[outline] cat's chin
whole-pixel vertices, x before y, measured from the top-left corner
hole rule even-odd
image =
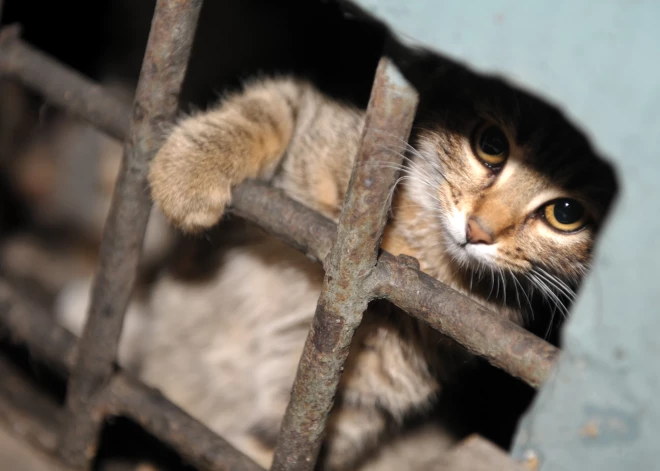
[[[467,243],[462,246],[462,249],[470,260],[480,265],[484,265],[495,266],[496,264],[495,260],[497,251],[497,247],[495,245],[475,244]]]

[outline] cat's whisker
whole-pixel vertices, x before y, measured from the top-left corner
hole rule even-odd
[[[506,305],[506,282],[505,275],[501,267],[498,267],[498,270],[500,274],[500,276],[502,280],[502,284],[503,288],[502,287],[503,295],[503,305]]]
[[[436,203],[443,206],[443,203],[438,196],[430,192],[425,188],[419,190],[430,198]],[[409,181],[417,181],[423,183],[425,187],[430,185],[426,185],[415,176],[403,175],[397,180],[397,184],[402,181],[408,180]],[[393,187],[396,188],[396,185]]]
[[[544,335],[544,338],[548,338],[553,326],[556,314],[557,308],[556,306],[553,306],[551,310],[550,321],[549,319],[548,325],[546,329],[546,331]]]
[[[539,267],[534,267],[533,271],[547,282],[554,287],[560,292],[567,296],[571,302],[575,300],[576,294],[567,284],[557,277],[551,274]]]
[[[479,262],[478,269],[479,267],[478,276],[478,282],[481,282],[483,275],[484,271],[485,272],[483,264],[480,260]]]
[[[381,134],[385,136],[394,138],[400,142],[402,148],[404,148],[409,151],[416,153],[421,157],[423,157],[415,147],[407,141],[396,135],[391,132],[376,128],[371,128],[376,132]]]
[[[396,150],[400,152],[404,151],[408,152],[417,157],[423,160],[428,161],[427,157],[425,156],[415,148],[411,145],[408,144],[407,146],[403,146],[403,145],[399,147],[390,145],[379,145],[380,149],[392,150],[392,151]]]
[[[567,292],[568,293],[575,294],[573,289],[562,280],[562,279],[555,275],[550,273],[546,270],[541,267],[536,266],[535,269],[546,275],[549,278],[553,280],[559,285],[563,287]]]
[[[378,149],[390,152],[394,152],[402,158],[407,163],[411,166],[416,167],[421,171],[426,172],[415,160],[411,158],[402,151],[406,151],[411,153],[417,158],[431,166],[433,171],[441,176],[446,180],[446,177],[443,171],[441,164],[438,159],[429,158],[413,147],[403,147],[397,148],[392,146],[382,145],[378,145]]]
[[[404,177],[399,177],[394,184],[390,190],[388,194],[386,204],[389,209],[390,213],[392,212],[392,203],[394,195],[395,192],[400,182],[401,182],[406,178]]]
[[[433,174],[428,172],[414,163],[407,166],[401,166],[397,164],[386,162],[380,162],[380,167],[383,168],[392,168],[405,174],[416,178],[425,185],[435,189],[444,182],[447,182],[445,176],[439,171]],[[375,162],[371,164],[377,166],[379,162]]]
[[[396,153],[398,155],[403,158],[404,161],[410,163],[414,161],[413,159],[409,157],[406,153],[409,153],[418,158],[426,162],[429,162],[428,158],[419,152],[418,150],[411,146],[407,147],[402,146],[398,147],[390,145],[379,144],[376,148],[380,150]]]
[[[558,307],[563,317],[566,317],[568,313],[568,309],[564,303],[559,297],[552,289],[545,280],[537,276],[538,273],[530,274],[530,279],[534,280],[536,284],[541,290],[541,292],[545,295],[545,299],[547,299],[553,302],[553,305]]]
[[[487,299],[490,299],[494,288],[495,283],[493,271],[492,267],[488,266],[487,267],[489,270],[490,275],[491,279],[491,286]]]
[[[527,294],[526,291],[522,285],[522,283],[517,279],[518,278],[514,275],[513,274],[514,280],[518,285],[524,297],[526,298],[527,304],[529,306],[529,310],[531,313],[533,319],[533,307],[530,298]]]
[[[404,166],[397,166],[399,165],[383,162],[377,167],[382,168],[388,168],[396,170],[402,173],[402,174],[418,181],[424,185],[435,189],[441,184],[442,184],[442,180],[436,180],[432,177],[425,174],[420,175],[419,173],[408,167]]]
[[[506,269],[509,273],[513,281],[513,287],[516,298],[518,305],[518,309],[522,309],[521,301],[518,290],[518,283],[515,276],[510,268],[506,268]]]

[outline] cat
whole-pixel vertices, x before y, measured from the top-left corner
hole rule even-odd
[[[409,144],[390,149],[405,156],[382,246],[386,251],[418,258],[422,270],[511,321],[532,328],[538,321],[545,329],[564,317],[589,266],[596,237],[617,189],[611,168],[593,154],[586,139],[568,124],[556,110],[494,78],[479,77],[460,67],[452,67],[433,77],[428,88],[420,88],[420,104]],[[219,269],[202,280],[187,282],[172,273],[164,273],[154,285],[148,308],[152,317],[132,349],[139,359],[141,377],[262,465],[268,467],[323,279],[322,268],[274,238],[255,230],[243,243],[223,248]],[[202,234],[223,219],[234,186],[249,178],[265,179],[291,197],[337,222],[364,126],[364,110],[322,94],[312,83],[288,75],[248,80],[241,91],[228,94],[208,110],[184,117],[174,126],[151,163],[148,179],[154,204],[182,234]],[[472,357],[453,341],[384,303],[372,304],[355,336],[326,433],[319,469],[343,470],[356,468],[385,439],[396,435],[409,416],[425,416],[455,372],[472,364]]]

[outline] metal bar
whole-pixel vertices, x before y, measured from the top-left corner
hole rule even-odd
[[[210,471],[263,471],[261,467],[235,449],[223,439],[215,434],[204,425],[164,398],[160,393],[125,375],[116,375],[105,392],[105,401],[117,414],[130,418],[140,425],[148,432],[160,438],[169,445],[174,447],[186,460],[201,470]]]
[[[384,297],[413,316],[460,343],[471,352],[484,358],[494,365],[523,380],[533,387],[539,387],[547,378],[559,354],[559,349],[535,336],[528,331],[506,319],[493,313],[470,299],[433,278],[406,261],[402,263],[401,258],[386,253],[381,255],[374,279],[378,279],[374,295]],[[417,261],[407,256],[408,260]]]
[[[278,439],[272,470],[313,470],[322,441],[327,416],[330,412],[353,335],[371,298],[370,288],[365,284],[376,266],[378,252],[389,209],[389,198],[398,174],[393,165],[375,174],[368,164],[372,162],[400,164],[402,159],[399,155],[382,151],[388,144],[395,145],[408,139],[417,106],[417,94],[388,59],[383,58],[378,66],[367,111],[360,151],[354,165],[347,193],[339,220],[336,244],[330,254],[323,286],[310,332],[306,341],[289,402]]]
[[[336,237],[337,227],[335,223],[298,202],[287,197],[280,191],[265,183],[254,181],[248,181],[237,187],[232,193],[232,205],[229,209],[230,212],[259,225],[273,235],[279,238],[305,254],[314,261],[325,262],[334,244]]]
[[[178,110],[178,98],[187,67],[202,0],[157,0],[133,108],[132,120],[125,146],[124,155],[101,245],[99,268],[93,283],[89,316],[80,342],[77,363],[70,381],[67,402],[70,423],[64,431],[61,449],[63,459],[75,468],[87,467],[95,454],[96,444],[103,416],[91,413],[97,409],[96,396],[108,382],[114,371],[119,339],[126,309],[132,292],[151,206],[147,177],[149,162],[158,149],[161,142],[163,124],[173,120]]]
[[[277,190],[262,183],[247,182],[234,189],[230,211],[260,225],[265,229],[290,244],[304,251],[310,258],[324,262],[336,236],[335,224],[301,204],[290,199]],[[482,344],[471,343],[470,349],[477,355],[484,356],[505,370],[520,377],[530,385],[536,385],[543,382],[553,365],[557,349],[527,331],[521,332],[519,327],[508,321],[500,321],[494,316],[469,315],[473,312],[481,312],[484,308],[470,300],[462,299],[463,307],[459,314],[461,321],[456,330],[475,331],[481,329],[492,332],[501,330],[501,335],[491,337]],[[405,304],[408,313],[436,327],[444,314],[439,307],[445,305],[445,301],[438,299],[423,306],[399,299],[400,304]],[[90,115],[80,115],[93,123],[91,116],[102,111],[104,102],[95,102],[91,96],[71,87],[72,101],[84,100],[84,109],[90,110]],[[428,289],[422,280],[427,278],[417,271],[417,279],[411,276],[407,281],[411,294],[393,293],[396,297],[404,296],[415,297],[415,292]],[[538,371],[515,365],[525,356],[528,349],[540,352],[536,354],[538,362]],[[502,345],[499,350],[508,352],[508,359],[500,359],[491,352],[498,349],[497,345]],[[441,296],[454,296],[458,294],[438,282],[433,283],[443,287]],[[16,328],[23,328],[20,318],[3,319],[4,312],[0,312],[0,322],[11,320],[16,321]],[[406,269],[405,263],[398,259],[387,262],[391,268],[400,263]],[[105,133],[122,125],[116,122],[112,128],[100,127]],[[120,120],[120,116],[129,115],[127,111],[115,114],[113,119]],[[85,79],[83,90],[96,85]],[[510,341],[508,331],[515,332],[517,341]],[[37,89],[49,99],[51,90]],[[394,287],[399,282],[394,273],[391,282]],[[502,327],[494,328],[490,326],[494,323],[501,323]],[[68,68],[53,61],[60,70]],[[30,69],[39,67],[38,63],[28,65]],[[0,71],[3,64],[0,60]]]
[[[126,416],[137,422],[153,435],[173,447],[192,465],[207,470],[260,471],[260,467],[236,450],[222,438],[170,402],[157,391],[147,387],[118,370],[100,396],[98,402],[98,409],[92,412]],[[74,335],[57,324],[53,316],[14,290],[10,284],[0,277],[0,324],[12,332],[14,342],[24,343],[36,358],[52,362],[65,377],[76,364],[72,353],[75,349],[76,339]],[[44,451],[54,453],[59,450],[50,437],[59,435],[62,410],[54,407],[38,406],[44,401],[33,394],[23,391],[21,383],[12,383],[2,368],[4,364],[0,358],[0,395],[14,384],[13,397],[25,397],[25,423],[30,426],[29,432],[43,442]],[[0,403],[0,417],[6,415]],[[38,417],[34,415],[35,411],[43,412]]]
[[[77,116],[82,117],[111,136],[121,140],[128,135],[130,108],[98,84],[92,82],[79,73],[70,68],[64,67],[50,56],[37,50],[18,38],[21,29],[16,25],[4,27],[0,33],[0,70],[3,76],[15,79],[29,87],[38,90],[52,103]]]

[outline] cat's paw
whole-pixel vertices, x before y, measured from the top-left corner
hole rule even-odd
[[[173,225],[186,232],[195,233],[209,228],[219,221],[230,201],[232,183],[222,171],[222,157],[185,139],[180,132],[175,131],[166,141],[151,162],[148,176],[152,199]]]

